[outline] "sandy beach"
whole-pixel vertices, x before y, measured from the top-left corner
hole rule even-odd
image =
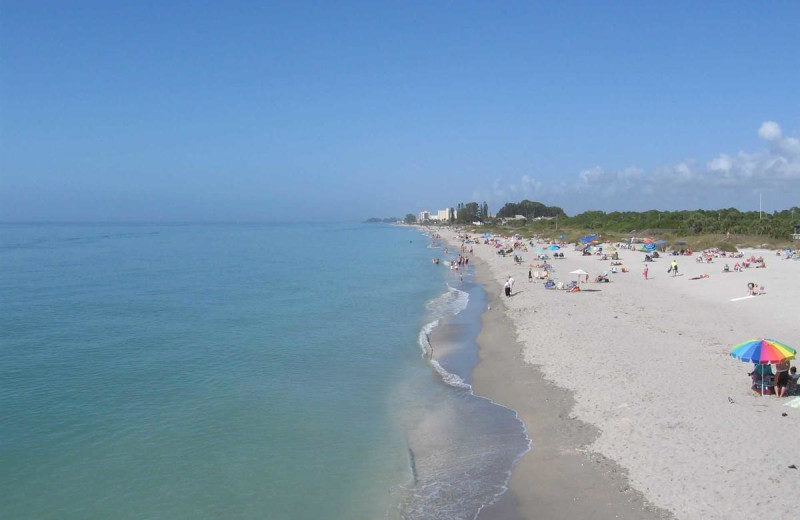
[[[483,243],[471,245],[477,277],[490,295],[480,338],[480,361],[473,374],[475,391],[517,411],[532,437],[531,451],[522,458],[512,474],[508,496],[481,514],[480,518],[674,518],[687,520],[715,518],[787,518],[796,512],[800,475],[800,452],[794,440],[800,425],[800,409],[785,406],[793,397],[755,396],[749,387],[752,365],[730,357],[731,347],[748,339],[763,337],[778,339],[796,348],[800,340],[800,324],[794,319],[800,307],[800,262],[778,259],[772,251],[744,250],[745,255],[765,256],[767,268],[723,273],[723,265],[734,260],[720,258],[709,264],[696,262],[694,257],[678,256],[680,276],[666,274],[672,257],[663,257],[649,264],[649,280],[641,275],[644,253],[619,249],[620,259],[630,272],[610,274],[611,283],[584,283],[580,293],[544,289],[541,281],[528,282],[528,264],[539,263],[530,245],[520,265]],[[577,278],[568,272],[581,268],[593,277],[611,268],[610,263],[565,247],[563,260],[553,261],[552,279],[568,281]],[[462,242],[455,231],[438,231],[455,252]],[[766,294],[746,299],[748,281],[764,287]],[[513,297],[503,297],[503,286],[508,276],[514,277]]]

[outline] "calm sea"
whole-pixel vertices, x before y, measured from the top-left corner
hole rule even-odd
[[[444,266],[432,266],[431,257],[450,258],[417,230],[402,227],[359,224],[274,224],[266,225],[2,225],[0,233],[0,519],[291,519],[470,518],[503,491],[514,460],[527,449],[527,437],[515,413],[471,394],[468,375],[476,359],[475,339],[485,299],[482,288]],[[431,331],[437,323],[446,353],[438,364],[429,361]]]

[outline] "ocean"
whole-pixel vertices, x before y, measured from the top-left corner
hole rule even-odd
[[[377,224],[43,225],[7,224],[0,226],[0,502],[0,518],[27,519],[411,519],[472,519],[504,490],[512,465],[528,448],[527,434],[514,412],[472,394],[469,373],[477,361],[476,339],[487,297],[472,279],[471,270],[456,272],[444,265],[452,256],[415,228]]]

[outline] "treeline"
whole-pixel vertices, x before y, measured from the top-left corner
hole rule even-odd
[[[488,219],[489,213],[488,204],[484,201],[482,205],[476,202],[462,203],[458,203],[455,213],[456,216],[455,221],[462,224],[476,222],[484,222]]]
[[[498,212],[496,216],[499,218],[510,218],[520,214],[530,220],[539,217],[561,217],[566,215],[562,208],[555,206],[547,206],[539,202],[527,200],[523,200],[518,203],[506,203]]]
[[[687,234],[725,234],[729,232],[733,234],[747,234],[767,236],[781,239],[786,238],[793,233],[794,215],[800,216],[800,208],[794,207],[780,212],[768,213],[754,211],[742,212],[734,208],[714,210],[672,211],[616,212],[588,211],[564,220],[565,225],[593,230],[600,229],[627,233],[637,229],[656,229],[669,230]]]
[[[652,210],[640,212],[629,211],[619,212],[587,211],[571,217],[567,216],[560,207],[549,207],[537,202],[525,200],[518,203],[508,203],[498,212],[497,217],[506,218],[521,215],[525,216],[529,222],[536,217],[559,217],[557,221],[541,221],[532,225],[541,229],[558,226],[562,229],[566,228],[629,233],[638,230],[656,230],[686,234],[745,234],[765,236],[778,239],[785,239],[790,237],[794,230],[794,225],[800,218],[800,208],[796,207],[771,213],[752,211],[742,212],[737,209],[664,211]]]

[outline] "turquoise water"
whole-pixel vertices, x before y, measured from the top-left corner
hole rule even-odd
[[[1,225],[0,322],[0,517],[20,519],[92,519],[470,518],[502,491],[512,462],[528,445],[514,413],[472,395],[467,384],[483,290],[429,261],[443,252],[430,249],[430,240],[413,229],[381,225],[344,224],[109,226],[97,225]],[[448,385],[422,353],[426,330],[450,319],[455,325],[450,339],[464,348],[441,363],[455,372]]]

